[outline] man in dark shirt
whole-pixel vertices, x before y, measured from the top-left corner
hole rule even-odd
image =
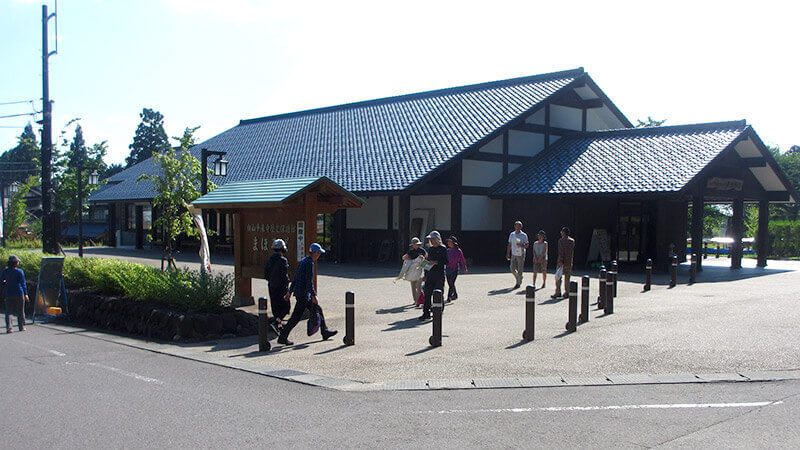
[[[293,293],[296,299],[295,306],[291,316],[288,321],[284,326],[277,342],[284,345],[293,345],[293,342],[287,339],[290,333],[300,320],[305,310],[314,308],[319,315],[320,319],[320,327],[323,340],[326,340],[338,333],[336,330],[329,330],[326,325],[322,310],[318,303],[317,297],[313,282],[314,276],[314,264],[325,251],[319,244],[315,243],[309,247],[309,255],[300,261],[289,291],[286,295],[286,299]]]
[[[287,249],[285,242],[281,239],[276,239],[271,246],[274,252],[266,263],[264,271],[264,277],[268,283],[268,290],[272,312],[276,322],[275,324],[279,329],[285,316],[289,314],[290,307],[290,303],[286,296],[290,282],[288,274],[289,268],[288,260],[285,256]]]
[[[420,322],[430,319],[432,292],[437,289],[444,291],[445,276],[444,270],[448,260],[447,249],[443,246],[441,236],[438,231],[433,231],[426,237],[429,241],[431,246],[429,249],[426,261],[432,264],[425,277],[424,291],[424,305],[423,314],[419,318]]]

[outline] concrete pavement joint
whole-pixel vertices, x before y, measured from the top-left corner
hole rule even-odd
[[[64,332],[83,330],[80,335],[91,338],[165,355],[219,366],[296,383],[342,391],[355,392],[359,391],[436,390],[451,390],[560,387],[668,384],[693,384],[717,382],[764,382],[800,379],[800,369],[776,370],[743,370],[735,373],[667,374],[622,374],[591,376],[525,377],[508,378],[425,380],[395,380],[369,383],[308,373],[292,369],[259,366],[229,357],[218,357],[202,352],[179,351],[166,344],[144,341],[74,327],[51,324],[38,324],[42,327]]]

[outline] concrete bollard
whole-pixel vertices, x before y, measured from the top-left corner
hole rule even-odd
[[[578,287],[576,281],[571,281],[569,287],[569,302],[568,321],[566,324],[566,329],[568,332],[572,332],[576,331],[577,327],[577,305],[578,301],[577,294]]]
[[[646,278],[643,290],[648,292],[651,288],[652,276],[653,263],[652,259],[648,258],[646,262]]]
[[[611,262],[611,269],[613,282],[613,286],[612,297],[616,297],[617,295],[617,288],[618,268],[618,264],[616,260],[615,260]]]
[[[534,340],[535,318],[535,287],[529,284],[526,288],[525,324],[525,328],[522,336],[525,341],[530,341]]]
[[[258,300],[258,321],[259,343],[259,351],[264,352],[269,351],[271,347],[268,336],[268,328],[267,299],[261,296]]]
[[[347,291],[345,298],[346,332],[343,341],[344,345],[350,346],[355,344],[355,297],[353,292]]]
[[[590,282],[590,278],[588,275],[584,275],[581,280],[581,313],[579,317],[579,323],[584,323],[589,321],[589,300]]]
[[[438,347],[442,345],[442,323],[443,299],[443,295],[442,290],[437,289],[433,291],[432,298],[432,311],[433,315],[432,328],[432,335],[429,339],[429,342],[432,347]]]
[[[675,287],[677,284],[677,273],[678,265],[677,256],[672,256],[671,259],[671,278],[669,287]]]
[[[607,272],[604,266],[601,266],[599,277],[599,291],[598,289],[599,294],[597,300],[597,309],[603,309],[605,302],[605,297],[607,278]]]
[[[603,307],[605,314],[609,314],[613,313],[613,304],[614,300],[613,289],[613,277],[607,277],[606,290],[605,295],[605,299]]]
[[[693,284],[696,282],[697,266],[697,260],[699,259],[698,255],[692,254],[691,257],[690,273],[690,277],[689,284]]]

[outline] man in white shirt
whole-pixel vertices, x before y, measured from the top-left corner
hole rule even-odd
[[[521,221],[516,221],[514,225],[515,231],[510,233],[508,241],[507,252],[507,259],[510,263],[510,271],[515,276],[516,282],[514,289],[518,288],[522,285],[524,263],[526,254],[526,250],[529,246],[529,242],[527,234],[521,231],[523,225]]]

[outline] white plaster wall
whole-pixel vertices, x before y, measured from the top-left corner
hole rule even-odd
[[[545,125],[545,108],[541,108],[533,114],[526,118],[525,122],[532,124]]]
[[[410,196],[410,208],[412,212],[416,209],[435,209],[434,225],[428,225],[429,231],[434,229],[439,230],[450,230],[451,226],[451,195],[423,195],[419,196]]]
[[[587,131],[594,131],[603,130],[624,128],[624,126],[620,120],[615,116],[612,111],[605,106],[602,108],[595,108],[587,110]]]
[[[737,143],[734,147],[737,153],[741,157],[762,157],[761,153],[755,145],[750,139]]]
[[[490,141],[478,150],[480,152],[490,153],[501,154],[503,153],[502,142],[503,137],[500,135]]]
[[[527,132],[516,130],[509,130],[509,154],[513,155],[528,156],[533,156],[539,153],[544,147],[544,134]]]
[[[582,110],[575,108],[558,105],[551,105],[550,120],[550,124],[552,127],[561,128],[580,131],[582,128]]]
[[[502,221],[502,200],[492,199],[486,196],[472,195],[462,195],[462,230],[467,231],[497,231],[501,229]]]
[[[590,99],[595,99],[600,97],[588,86],[584,86],[573,89],[583,100]]]
[[[522,165],[523,164],[513,163],[509,163],[508,165],[508,169],[509,173],[511,173]]]
[[[472,160],[462,160],[462,185],[467,186],[487,187],[491,186],[501,179],[503,175],[502,170],[502,162],[496,162]]]
[[[365,204],[360,208],[350,208],[346,209],[346,224],[348,229],[387,229],[387,224],[388,200],[386,196],[376,196],[372,197],[364,198]]]

